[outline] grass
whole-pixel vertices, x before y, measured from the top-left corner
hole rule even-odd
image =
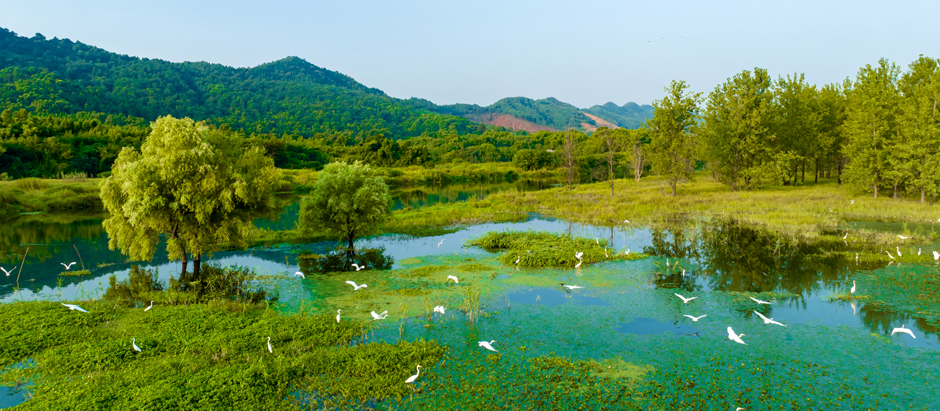
[[[11,181],[0,181],[0,217],[9,218],[22,213],[44,213],[61,212],[86,209],[99,210],[103,207],[99,196],[99,188],[100,179],[75,180],[70,178],[62,179],[46,179],[28,178]]]
[[[503,264],[524,267],[576,267],[583,259],[584,263],[590,264],[603,261],[620,260],[635,260],[645,258],[646,255],[637,253],[625,254],[612,249],[607,250],[607,240],[591,239],[546,232],[525,232],[509,231],[497,232],[493,231],[481,236],[467,241],[466,245],[480,247],[489,251],[507,250],[499,259]],[[576,256],[578,252],[584,252],[580,261]]]

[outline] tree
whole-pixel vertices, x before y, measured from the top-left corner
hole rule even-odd
[[[767,180],[776,180],[780,170],[780,161],[792,161],[792,155],[781,158],[774,157],[770,142],[772,138],[771,128],[773,119],[772,105],[773,97],[770,78],[765,69],[755,68],[753,74],[746,69],[715,88],[709,95],[704,116],[705,122],[701,130],[706,143],[706,155],[710,168],[715,171],[720,179],[730,185],[732,190],[749,189]]]
[[[909,176],[908,189],[913,192],[919,192],[921,203],[925,202],[925,195],[929,193],[935,196],[940,188],[940,160],[937,155],[940,151],[940,111],[937,106],[940,101],[940,61],[920,56],[917,60],[909,65],[910,70],[901,77],[899,87],[903,95],[899,124],[900,142],[897,146],[899,151],[907,154],[908,160],[904,165]]]
[[[818,180],[819,158],[818,131],[821,114],[817,101],[817,89],[805,82],[803,74],[794,74],[792,78],[788,75],[785,80],[781,75],[776,82],[774,91],[775,97],[773,107],[775,118],[773,133],[775,137],[774,144],[778,153],[790,153],[793,158],[801,162],[799,167],[802,171],[801,182],[805,182],[805,160],[811,156],[816,158],[816,172]],[[798,165],[795,160],[792,164],[787,164],[785,184],[796,184],[797,170]]]
[[[571,189],[572,181],[577,172],[578,166],[578,162],[577,158],[578,154],[578,150],[577,139],[573,131],[569,130],[565,132],[563,142],[561,148],[562,159],[563,165],[566,169],[566,173],[569,192]]]
[[[860,70],[852,88],[848,93],[848,99],[844,129],[848,142],[847,148],[850,158],[846,171],[847,180],[859,187],[871,188],[877,199],[879,186],[888,182],[890,167],[888,154],[898,130],[897,120],[899,97],[896,85],[900,69],[886,59],[881,59],[877,67],[867,65]]]
[[[376,233],[380,224],[390,216],[392,203],[388,187],[381,177],[373,176],[372,168],[357,161],[351,165],[344,162],[330,163],[318,174],[318,180],[311,194],[302,200],[297,227],[306,233],[323,232],[338,236],[348,244],[348,253],[353,255],[355,238]]]
[[[166,248],[170,259],[180,259],[182,263],[180,283],[185,285],[200,280],[200,257],[218,244],[244,245],[256,218],[272,215],[278,208],[274,193],[278,177],[277,170],[261,148],[242,149],[239,140],[233,136],[187,118],[181,119],[165,116],[151,123],[151,132],[138,151],[127,146],[121,150],[108,177],[102,185],[100,197],[110,217],[102,222],[109,236],[109,249],[116,249],[136,260],[152,259],[162,233],[166,235]],[[188,255],[193,256],[194,266],[192,276],[187,276]]]
[[[595,132],[603,141],[606,149],[605,154],[605,160],[608,166],[608,178],[611,190],[611,196],[613,197],[614,191],[615,169],[617,162],[616,153],[620,146],[622,138],[620,129],[615,130],[611,130],[605,127],[601,127]]]
[[[673,81],[666,89],[668,95],[661,100],[655,100],[652,105],[654,110],[654,117],[648,120],[651,138],[650,148],[654,167],[660,175],[664,176],[672,189],[672,195],[676,196],[677,184],[681,181],[693,179],[694,161],[693,157],[696,150],[695,134],[693,132],[698,116],[698,106],[701,101],[701,93],[684,92],[689,86],[683,81]]]
[[[843,148],[845,144],[845,137],[842,131],[845,118],[846,102],[846,95],[845,91],[851,88],[851,84],[847,78],[844,87],[837,83],[827,85],[822,88],[818,95],[819,110],[820,116],[817,131],[817,146],[819,155],[823,157],[828,177],[831,173],[832,164],[835,164],[839,184],[842,184],[842,173],[847,160]]]
[[[648,145],[649,141],[649,130],[645,125],[637,129],[633,130],[619,129],[623,131],[622,143],[628,154],[622,158],[622,164],[625,169],[629,168],[634,176],[635,182],[639,182],[644,171],[646,159],[644,155],[644,147]]]

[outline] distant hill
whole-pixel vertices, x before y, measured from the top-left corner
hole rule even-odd
[[[638,128],[647,119],[653,117],[653,108],[649,105],[639,105],[633,102],[628,102],[622,106],[618,106],[611,102],[601,105],[596,105],[583,111],[602,118],[624,128],[633,129]]]
[[[351,137],[381,134],[397,139],[446,131],[461,134],[482,132],[483,126],[457,116],[449,116],[417,109],[376,89],[367,87],[343,74],[318,67],[294,56],[252,68],[236,68],[202,62],[173,63],[161,60],[129,57],[66,39],[48,39],[38,34],[30,39],[0,27],[0,109],[11,108],[43,109],[48,112],[96,112],[126,115],[151,120],[166,114],[226,124],[250,132],[281,133],[310,136],[320,133],[348,133]]]

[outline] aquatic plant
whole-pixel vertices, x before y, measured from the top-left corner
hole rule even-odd
[[[501,262],[507,265],[523,267],[575,267],[584,260],[582,264],[590,264],[595,262],[613,260],[633,260],[645,258],[645,255],[638,253],[624,254],[612,249],[607,249],[608,241],[604,239],[591,239],[571,236],[549,232],[491,231],[482,236],[466,240],[466,245],[480,247],[488,251],[494,251],[506,250],[499,258]],[[583,253],[580,260],[576,257],[576,253]]]

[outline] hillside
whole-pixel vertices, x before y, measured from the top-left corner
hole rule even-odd
[[[648,105],[639,105],[633,102],[628,102],[622,106],[618,106],[611,102],[601,105],[596,105],[584,111],[624,128],[633,129],[638,128],[647,118],[652,118],[653,114],[652,106]]]
[[[367,87],[340,73],[321,68],[294,56],[251,68],[236,68],[202,62],[175,63],[153,59],[143,59],[109,52],[102,49],[66,39],[48,39],[38,34],[30,39],[0,27],[0,108],[39,110],[50,113],[97,112],[129,116],[151,120],[166,114],[223,124],[249,132],[288,133],[303,136],[338,132],[363,137],[379,133],[397,139],[449,130],[461,134],[482,132],[482,126],[460,117],[427,112],[410,106],[376,89]]]

